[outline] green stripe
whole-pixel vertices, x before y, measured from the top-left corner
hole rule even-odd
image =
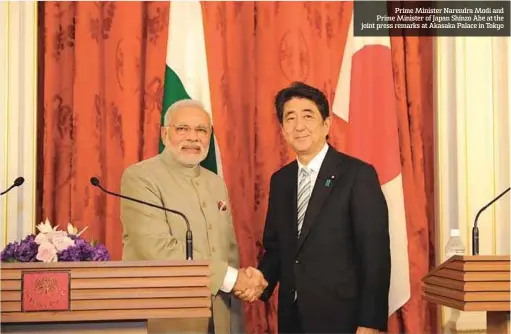
[[[167,109],[174,103],[180,100],[192,98],[188,94],[183,84],[177,74],[168,66],[166,66],[164,86],[163,107],[161,118],[161,124],[163,125]],[[212,134],[207,158],[200,164],[205,168],[217,174],[217,167],[215,149],[214,135]],[[164,146],[160,136],[159,145],[159,152],[163,152]]]

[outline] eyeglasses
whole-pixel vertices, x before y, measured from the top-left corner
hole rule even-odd
[[[191,127],[187,125],[171,125],[169,126],[174,128],[176,133],[177,134],[181,136],[188,135],[192,129],[192,127]],[[211,130],[207,127],[203,126],[196,126],[198,127],[194,127],[193,129],[195,133],[198,137],[206,137],[209,135],[210,131]]]

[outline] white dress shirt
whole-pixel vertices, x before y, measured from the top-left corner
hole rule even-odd
[[[220,288],[220,290],[226,293],[230,293],[232,290],[236,282],[238,275],[238,270],[232,267],[228,266],[226,274],[222,285]]]
[[[321,167],[328,150],[329,145],[325,143],[324,147],[322,149],[306,166],[303,164],[297,159],[299,169],[297,175],[298,175],[297,180],[298,183],[301,169],[305,167],[306,167],[311,171],[310,175],[311,181],[312,190],[313,189]]]

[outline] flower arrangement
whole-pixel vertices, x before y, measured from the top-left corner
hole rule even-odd
[[[88,228],[84,228],[80,233],[70,222],[67,226],[67,231],[57,230],[58,226],[52,227],[48,219],[44,223],[40,223],[36,227],[39,232],[37,235],[31,234],[19,242],[16,241],[8,244],[1,253],[1,262],[63,262],[86,261],[106,261],[110,260],[110,256],[105,246],[94,242],[90,243],[79,236]]]

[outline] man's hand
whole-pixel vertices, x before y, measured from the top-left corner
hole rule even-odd
[[[379,330],[371,328],[363,327],[358,327],[356,333],[357,334],[376,334],[380,333]]]
[[[259,298],[268,284],[263,275],[257,268],[249,267],[244,269],[240,269],[238,274],[238,278],[234,286],[233,290],[235,296],[245,301],[249,302],[253,302]]]

